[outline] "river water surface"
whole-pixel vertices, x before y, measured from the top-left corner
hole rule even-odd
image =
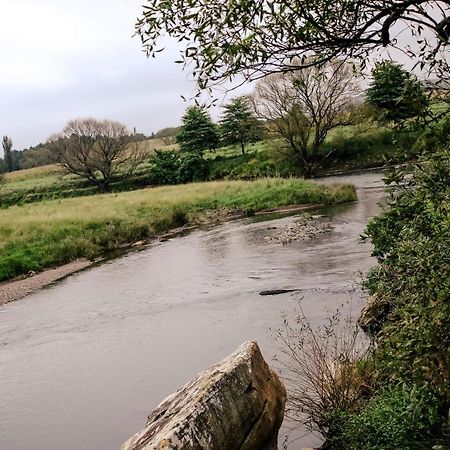
[[[238,220],[207,230],[197,230],[185,236],[150,245],[143,251],[135,252],[74,275],[22,300],[0,307],[0,450],[119,450],[122,443],[144,425],[149,412],[163,399],[201,371],[231,353],[245,340],[257,340],[268,363],[278,349],[270,331],[281,325],[283,314],[293,317],[300,297],[305,312],[313,323],[318,322],[342,303],[352,300],[357,311],[361,304],[361,293],[354,289],[355,273],[371,268],[370,245],[360,243],[359,237],[369,219],[379,211],[378,203],[384,199],[380,173],[372,173],[327,179],[323,182],[351,182],[357,186],[359,202],[326,210],[335,229],[311,240],[295,242],[282,246],[269,243],[265,238],[295,221],[295,216]],[[302,429],[290,434],[288,449],[317,445],[321,440],[310,434],[302,438]],[[259,292],[271,289],[300,289],[299,293],[260,297]]]

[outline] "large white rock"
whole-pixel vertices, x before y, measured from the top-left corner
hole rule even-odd
[[[265,450],[277,448],[278,431],[283,420],[286,392],[284,387],[276,374],[272,371],[264,360],[256,343],[248,342],[240,346],[238,350],[230,356],[202,373],[166,399],[151,413],[144,429],[133,436],[122,446],[122,450],[143,450],[158,449],[197,450],[204,449],[227,450]]]

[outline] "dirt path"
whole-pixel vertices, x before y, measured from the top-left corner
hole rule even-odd
[[[17,300],[38,291],[51,283],[85,268],[92,264],[88,259],[80,259],[56,268],[46,270],[23,279],[7,281],[0,283],[0,305]]]

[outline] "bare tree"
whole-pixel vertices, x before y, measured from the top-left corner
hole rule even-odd
[[[357,98],[361,92],[358,81],[351,64],[339,60],[335,60],[322,67],[312,66],[296,71],[285,73],[276,73],[267,76],[257,83],[253,97],[254,105],[257,115],[267,123],[272,131],[276,132],[288,145],[294,157],[299,163],[306,177],[312,177],[328,155],[322,155],[320,151],[329,131],[337,126],[349,124],[352,109],[355,105]]]
[[[2,144],[4,156],[4,160],[7,172],[12,172],[14,169],[14,163],[13,159],[12,150],[13,143],[11,138],[5,135],[2,140]]]
[[[59,135],[52,136],[49,141],[58,163],[68,172],[79,176],[98,187],[101,192],[110,192],[112,182],[125,180],[132,175],[145,156],[138,143],[129,143],[129,133],[125,125],[118,122],[106,120],[100,121],[90,118],[70,121]]]

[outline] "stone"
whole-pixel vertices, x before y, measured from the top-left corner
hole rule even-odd
[[[286,390],[277,375],[267,364],[263,358],[256,342],[246,342],[240,346],[236,352],[200,374],[162,402],[150,415],[146,427],[133,436],[122,446],[122,450],[149,450],[154,449],[195,450],[275,450],[277,446],[278,431],[283,420],[286,397]]]
[[[373,296],[363,308],[358,319],[358,324],[365,333],[370,337],[374,337],[378,334],[392,309],[392,304],[375,296]]]

